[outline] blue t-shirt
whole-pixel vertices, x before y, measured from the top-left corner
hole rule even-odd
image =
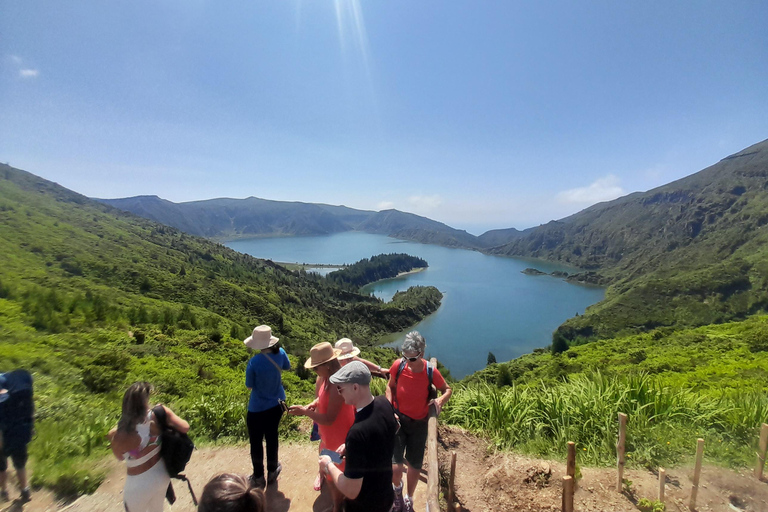
[[[286,353],[283,348],[279,348],[279,353],[260,353],[251,358],[246,369],[246,387],[251,388],[248,410],[250,412],[260,412],[278,406],[278,400],[285,400],[286,396],[282,383],[281,374],[277,367],[283,370],[290,370],[291,366]],[[275,364],[266,359],[271,359]]]

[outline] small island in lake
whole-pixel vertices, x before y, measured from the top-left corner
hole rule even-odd
[[[329,273],[326,277],[337,284],[353,286],[358,288],[380,280],[394,278],[404,274],[428,268],[427,262],[421,258],[401,253],[392,254],[382,254],[363,259],[340,270]]]
[[[549,275],[555,277],[564,278],[568,278],[569,274],[566,272],[557,270],[550,273],[546,273],[535,268],[530,267],[520,272],[529,275]]]

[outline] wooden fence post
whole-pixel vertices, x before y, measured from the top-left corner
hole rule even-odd
[[[664,504],[665,500],[665,492],[666,474],[666,470],[663,468],[659,468],[659,482],[658,501]]]
[[[576,455],[575,442],[567,442],[567,476],[573,477],[575,482],[575,473]]]
[[[625,445],[626,435],[627,415],[623,413],[618,413],[619,425],[619,433],[617,445],[617,492],[621,493],[623,490],[623,477],[625,462]]]
[[[699,438],[697,441],[697,445],[696,458],[691,495],[689,506],[690,510],[696,510],[696,501],[703,458],[704,446],[704,439]]]
[[[456,460],[457,456],[455,450],[451,454],[451,463],[449,479],[448,497],[447,504],[449,509],[454,505],[452,505],[455,500],[455,482]]]
[[[439,489],[439,470],[437,452],[437,414],[434,407],[430,407],[428,423],[427,457],[428,469],[427,492],[426,506],[427,512],[440,512],[438,499]],[[436,358],[431,358],[430,361],[434,368],[438,367]]]
[[[768,424],[763,423],[761,427],[760,439],[759,446],[759,450],[757,456],[757,464],[755,474],[758,480],[762,480],[764,467],[766,459],[766,453],[768,450]]]
[[[574,481],[573,477],[567,475],[563,477],[563,485],[562,508],[562,512],[573,512],[574,496]]]

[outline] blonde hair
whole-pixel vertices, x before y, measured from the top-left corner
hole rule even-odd
[[[224,473],[214,477],[206,484],[199,502],[198,512],[266,512],[266,501],[263,491],[250,485],[249,480],[240,475]]]

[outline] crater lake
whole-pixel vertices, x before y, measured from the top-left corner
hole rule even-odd
[[[567,319],[583,312],[589,306],[604,299],[604,288],[574,284],[550,275],[528,275],[521,273],[525,268],[533,267],[547,273],[557,270],[573,273],[575,269],[547,262],[486,255],[476,251],[450,248],[395,239],[386,236],[355,232],[346,232],[325,236],[239,239],[223,243],[230,248],[256,257],[281,262],[334,265],[350,264],[381,253],[405,253],[425,259],[429,265],[427,270],[367,285],[363,290],[387,301],[399,290],[403,291],[413,285],[436,286],[444,295],[441,307],[426,319],[404,332],[395,334],[384,340],[388,344],[399,345],[406,331],[416,329],[425,336],[427,343],[427,357],[435,357],[448,368],[455,378],[461,378],[486,366],[489,351],[493,353],[499,363],[550,345],[552,332]],[[336,342],[331,338],[316,341]],[[353,340],[357,343],[369,340]]]

